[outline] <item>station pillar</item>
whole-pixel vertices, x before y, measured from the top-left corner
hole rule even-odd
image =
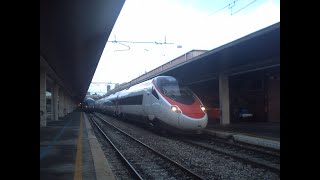
[[[64,93],[64,99],[63,103],[64,105],[63,112],[63,116],[67,115],[67,111],[68,103],[67,104],[68,97],[66,93]]]
[[[223,73],[220,73],[219,76],[219,96],[220,108],[221,112],[220,123],[221,125],[225,125],[230,124],[230,110],[229,93],[229,82],[228,75]]]
[[[69,96],[66,96],[66,102],[65,100],[66,108],[66,114],[69,114]]]
[[[52,110],[53,120],[58,120],[59,116],[58,117],[58,112],[59,108],[58,110],[59,94],[59,85],[56,83],[54,83],[53,87],[52,100],[53,112]]]
[[[69,95],[67,98],[67,113],[68,115],[71,111],[70,107],[71,105],[71,100]]]
[[[63,116],[64,102],[64,93],[62,89],[60,89],[59,92],[59,117],[63,117],[64,115]]]
[[[46,114],[46,72],[45,70],[40,68],[40,126],[46,126],[47,122],[46,117],[47,112]]]

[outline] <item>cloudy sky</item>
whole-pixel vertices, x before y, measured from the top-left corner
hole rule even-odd
[[[211,50],[220,46],[278,22],[280,22],[280,0],[126,0],[108,40],[93,78],[91,82],[105,82],[120,83],[127,82],[189,51],[194,49],[207,50]],[[95,86],[91,86],[88,91],[100,91]],[[120,41],[117,44],[113,41]]]

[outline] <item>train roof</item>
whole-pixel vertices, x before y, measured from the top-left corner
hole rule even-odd
[[[149,79],[151,80],[148,80],[138,84],[132,86],[119,92],[118,96],[121,97],[131,96],[135,95],[140,94],[152,86],[151,81],[154,79]]]
[[[84,102],[87,101],[96,101],[92,98],[86,98],[85,97]]]

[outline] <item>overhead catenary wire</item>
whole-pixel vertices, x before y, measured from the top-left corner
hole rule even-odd
[[[243,7],[237,11],[233,13],[230,14],[233,15],[237,13],[247,7],[255,2],[257,0],[253,0],[253,1]]]
[[[113,40],[115,41],[109,41],[107,42],[120,43],[146,43],[157,44],[161,44],[159,45],[164,44],[174,44],[174,43],[160,42],[155,41],[153,42],[146,42],[132,41],[119,41]]]
[[[208,15],[209,16],[211,16],[221,11],[226,8],[230,9],[231,11],[231,15],[233,15],[244,9],[258,0],[254,0],[250,2],[250,3],[241,8],[235,12],[232,12],[233,7],[236,5],[235,3],[240,0],[234,0],[234,1],[221,8],[214,12]]]
[[[208,15],[209,16],[213,16],[211,15],[215,14],[220,11],[228,7],[231,8],[236,4],[234,3],[238,1],[239,0],[234,0],[233,2],[228,4],[222,8]],[[231,7],[232,3],[234,5]]]
[[[160,42],[154,41],[155,42],[149,41],[150,42],[146,41],[117,41],[116,38],[115,36],[115,40],[111,41],[106,41],[108,42],[117,43],[125,46],[129,49],[124,49],[116,50],[113,52],[120,51],[126,51],[130,50],[130,46],[129,46],[125,44],[122,43],[137,43],[144,44],[142,43],[147,44],[154,44],[158,45],[169,44],[173,44],[175,43],[170,43],[166,42],[166,38],[165,36],[165,40],[164,42]]]
[[[114,50],[114,52],[119,51],[126,51],[130,50],[130,46],[126,45],[122,43],[117,42],[117,43],[127,47],[129,49],[124,49]]]

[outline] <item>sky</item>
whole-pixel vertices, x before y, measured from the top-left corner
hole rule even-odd
[[[92,80],[92,82],[101,82],[122,83],[127,82],[167,62],[192,50],[211,50],[247,35],[273,24],[280,22],[280,0],[126,0],[111,33],[104,49]],[[89,88],[88,92],[99,92],[104,91],[105,87],[97,84],[92,84]]]

